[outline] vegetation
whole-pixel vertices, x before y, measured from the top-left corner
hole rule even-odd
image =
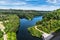
[[[18,28],[19,24],[19,17],[15,15],[6,15],[9,17],[6,17],[6,18],[8,22],[4,22],[5,30],[6,32],[16,32]],[[14,31],[12,31],[12,30],[13,30]]]
[[[0,29],[0,39],[3,35],[3,33]]]
[[[0,39],[0,40],[4,40],[2,36]]]
[[[15,14],[19,16],[21,18],[31,19],[36,16],[40,16],[45,15],[45,14],[51,12],[49,11],[41,11],[29,10],[21,10],[9,9],[4,9],[6,10],[1,9],[0,12],[1,15],[2,13],[5,14]]]
[[[8,37],[7,39],[10,40],[17,40],[16,37],[16,33],[12,32],[9,32],[7,33]]]
[[[43,16],[43,20],[39,22],[36,23],[36,24],[41,26],[37,26],[39,27],[37,28],[45,32],[49,33],[54,32],[59,29],[60,29],[60,13],[58,9],[58,11],[56,10]]]
[[[59,25],[60,27],[60,22],[59,24],[60,20],[60,13],[59,15],[60,11],[58,10],[52,12],[48,11],[42,11],[28,10],[17,10],[13,9],[15,10],[10,9],[8,10],[4,9],[6,10],[1,9],[0,12],[0,21],[2,21],[5,28],[4,30],[6,33],[8,37],[7,40],[16,40],[16,33],[18,29],[20,19],[19,21],[19,16],[21,18],[25,18],[31,20],[33,17],[38,16],[43,16],[43,20],[36,23],[36,24],[38,27],[37,26],[38,29],[48,33],[52,32],[50,31],[55,31],[60,28]],[[42,35],[41,36],[42,33],[37,30],[33,27],[27,29],[29,30],[29,31],[32,35],[40,38]],[[5,40],[3,38],[3,34],[0,30],[1,39],[0,37],[0,40]],[[53,15],[53,13],[54,13],[54,14]],[[53,29],[54,29],[55,30],[53,30]]]
[[[3,37],[3,35],[5,35],[6,33],[7,37],[8,35],[7,40],[17,40],[16,37],[16,33],[18,29],[19,25],[19,21],[20,21],[18,16],[14,14],[0,14],[0,21],[4,23],[1,23],[4,25],[5,29],[4,28],[5,34],[4,34],[3,33],[0,29],[0,40],[4,40]]]
[[[58,29],[60,29],[60,9],[57,10],[55,10],[49,13],[48,13],[43,16],[43,19],[40,21],[37,22],[36,25],[39,30],[43,31],[43,32],[46,32],[46,33],[51,33],[51,32],[54,32],[57,31]],[[31,32],[33,34],[32,32],[35,32],[36,29],[34,31],[31,31],[31,27],[30,29],[29,32]],[[33,27],[32,27],[32,30],[33,30]],[[37,33],[37,34],[39,34]],[[36,34],[35,34],[36,35]],[[37,36],[36,37],[37,37]]]
[[[39,39],[42,35],[41,36],[42,33],[37,30],[33,27],[29,28],[28,29],[28,30],[30,33],[31,34],[34,36],[39,37]]]
[[[19,21],[19,16],[21,18],[25,18],[30,20],[34,17],[36,16],[40,16],[48,12],[51,12],[49,11],[41,11],[29,10],[17,10],[13,9],[15,10],[9,9],[10,10],[6,9],[1,9],[0,12],[0,21],[3,22],[4,27],[5,27],[4,31],[6,32],[5,35],[6,33],[8,37],[7,40],[16,40],[16,33],[18,29],[20,19]],[[33,32],[34,34],[33,35],[35,36],[35,33],[37,37],[41,37],[39,36],[41,33],[33,28],[33,31],[35,30],[37,32]],[[0,40],[4,40],[3,37],[4,33],[3,35],[2,31],[0,31],[0,38],[1,36]],[[38,33],[40,34],[37,34]]]

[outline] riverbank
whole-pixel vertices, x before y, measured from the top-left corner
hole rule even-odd
[[[20,28],[19,28],[17,36],[18,36],[18,40],[40,40],[42,39],[34,36],[33,36],[29,33],[27,28],[34,26],[36,23],[38,21],[42,19],[42,16],[38,16],[34,17],[32,20],[24,19],[26,18],[20,19]]]
[[[44,15],[42,20],[37,22],[36,25],[37,29],[36,27],[35,29],[43,33],[44,33],[44,31],[46,36],[46,33],[51,34],[52,33],[56,33],[54,32],[60,29],[60,10],[56,10],[54,11],[53,11],[45,15]],[[35,33],[31,33],[34,32],[36,32],[34,31],[36,30],[32,31],[33,30],[33,26],[32,28],[28,29],[30,31],[31,35]],[[36,34],[35,35],[37,38]],[[35,26],[34,25],[34,27],[35,27]],[[37,34],[38,34],[38,33],[37,32]]]

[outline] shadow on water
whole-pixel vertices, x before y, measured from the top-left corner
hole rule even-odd
[[[17,33],[17,40],[42,40],[42,39],[35,37],[34,37],[28,32],[27,28],[35,25],[37,21],[38,21],[42,20],[42,16],[38,16],[40,17],[36,17],[31,20],[28,20],[24,18],[22,19],[20,19],[20,25],[19,29]]]

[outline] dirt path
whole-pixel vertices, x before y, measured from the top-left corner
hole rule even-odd
[[[7,40],[7,36],[4,30],[5,28],[2,21],[1,23],[0,21],[0,27],[1,31],[5,34],[3,36],[4,40]]]
[[[4,36],[3,34],[4,40],[7,40],[7,34],[4,34]]]
[[[38,29],[36,25],[35,28],[35,29],[45,34],[48,34]]]
[[[35,28],[35,29],[41,32],[42,34],[43,32],[42,36],[45,38],[50,39],[54,36],[51,34],[49,34],[38,29],[36,25]]]

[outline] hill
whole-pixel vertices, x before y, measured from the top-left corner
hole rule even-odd
[[[12,14],[0,14],[0,40],[17,40],[16,37],[16,33],[18,29],[19,25],[19,21],[20,21],[18,16],[14,14],[10,15]]]
[[[49,33],[54,33],[55,31],[59,32],[60,31],[56,31],[60,29],[60,9],[56,9],[58,10],[55,10],[51,12],[44,15],[41,21],[38,21],[34,27],[28,28],[28,31],[34,36],[41,38],[42,34],[41,32],[40,34],[38,33],[36,32],[39,30],[35,31],[36,30],[35,27],[36,25],[38,29],[46,33],[51,34]],[[37,33],[37,35],[35,34]],[[31,32],[31,30],[32,30],[32,31]]]

